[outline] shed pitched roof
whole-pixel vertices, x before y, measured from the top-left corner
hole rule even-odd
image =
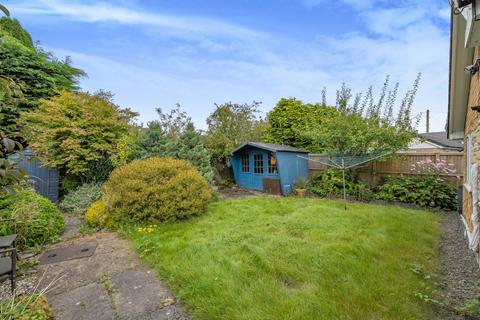
[[[451,140],[447,138],[447,132],[433,132],[429,133],[425,133],[419,134],[420,137],[425,139],[428,141],[443,147],[448,148],[463,150],[463,140],[457,139]]]
[[[237,148],[232,151],[232,154],[240,150],[246,146],[251,146],[270,151],[275,152],[290,152],[303,153],[307,153],[309,152],[301,149],[286,145],[272,144],[269,143],[253,142],[248,141],[243,144]]]

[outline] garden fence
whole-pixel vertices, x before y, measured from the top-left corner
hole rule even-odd
[[[463,161],[463,152],[452,152],[422,153],[405,151],[403,152],[398,152],[395,157],[385,160],[372,161],[366,164],[356,167],[356,171],[360,180],[373,186],[381,184],[384,179],[388,177],[393,177],[401,175],[407,175],[416,174],[412,169],[412,165],[420,161],[425,161],[430,160],[434,162],[444,161],[453,164],[456,173],[450,174],[444,174],[443,177],[450,183],[456,186],[462,181],[464,168]],[[312,176],[326,170],[327,166],[315,161],[321,155],[309,154],[309,175]]]

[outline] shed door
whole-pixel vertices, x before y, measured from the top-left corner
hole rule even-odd
[[[250,154],[247,152],[245,152],[241,154],[241,159],[239,177],[237,183],[239,186],[244,188],[251,189],[253,188],[253,175],[251,165]]]
[[[263,180],[265,172],[265,167],[264,154],[263,152],[259,152],[257,153],[253,153],[253,189],[254,189],[262,191],[263,189]]]
[[[281,195],[281,186],[280,181],[279,179],[271,178],[264,178],[263,181],[263,191],[270,194]]]

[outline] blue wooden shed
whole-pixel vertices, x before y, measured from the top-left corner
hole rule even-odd
[[[34,158],[33,152],[29,149],[24,149],[22,158],[18,154],[14,154],[8,157],[11,161],[15,162],[18,167],[25,168],[28,179],[34,182],[34,187],[36,192],[53,202],[57,202],[59,197],[59,183],[60,179],[58,170],[57,170],[43,166],[40,160]]]
[[[231,162],[236,183],[240,187],[247,189],[261,191],[274,194],[278,194],[289,195],[293,190],[294,184],[299,180],[308,178],[308,152],[291,146],[264,143],[254,142],[247,142],[236,149],[232,151]]]

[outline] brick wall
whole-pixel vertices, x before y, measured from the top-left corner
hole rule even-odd
[[[470,89],[469,104],[466,120],[464,148],[466,153],[467,145],[466,136],[470,134],[472,138],[472,163],[480,163],[480,113],[471,109],[470,107],[480,105],[480,73],[476,73],[471,79]],[[463,204],[463,213],[467,222],[470,232],[472,229],[471,217],[472,209],[472,197],[470,192],[464,187]],[[474,61],[480,57],[480,48],[476,48]],[[465,155],[464,168],[466,168],[467,157]],[[464,183],[466,180],[467,172],[464,170],[465,173],[464,178]]]

